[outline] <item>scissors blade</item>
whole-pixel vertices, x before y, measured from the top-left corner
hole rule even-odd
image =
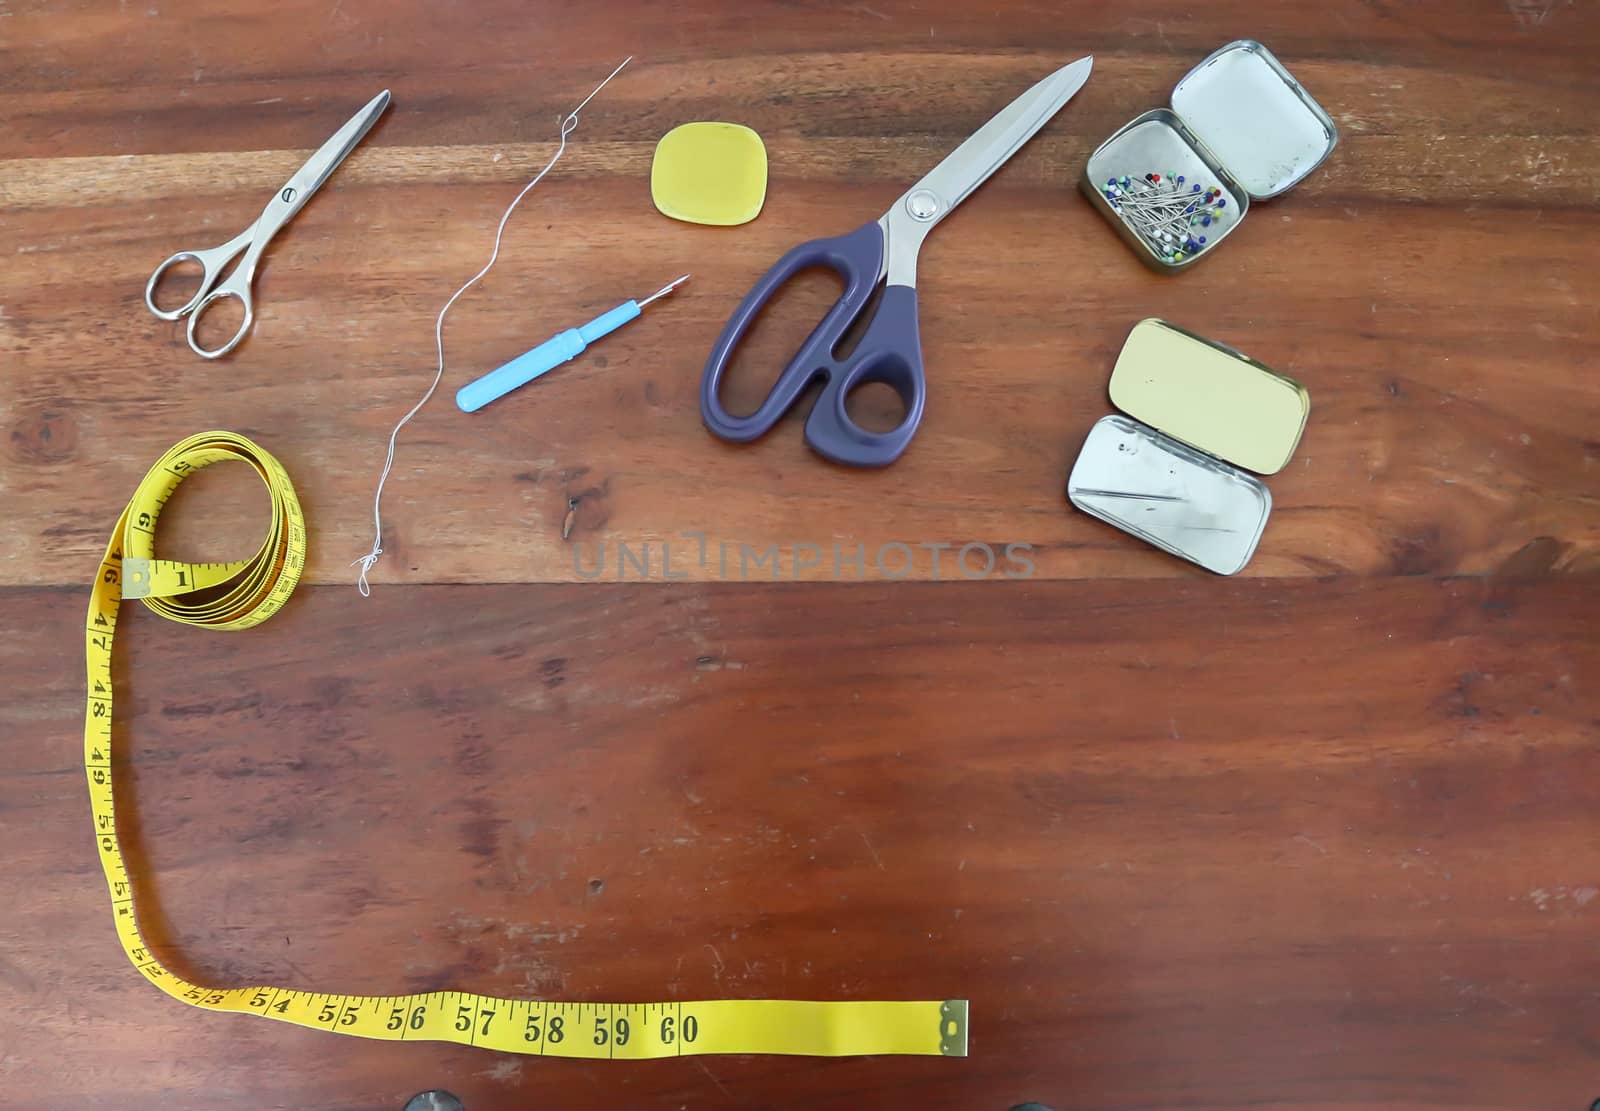
[[[268,207],[279,227],[293,217],[363,139],[389,105],[392,95],[385,89],[370,101],[323,144],[283,186]]]
[[[1086,56],[1052,73],[1013,101],[952,152],[934,169],[906,193],[905,200],[922,190],[932,191],[938,203],[937,217],[941,218],[958,205],[1033,136],[1086,83],[1092,68],[1093,56]]]

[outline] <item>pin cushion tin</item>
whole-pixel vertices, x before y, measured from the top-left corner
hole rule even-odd
[[[1309,395],[1302,385],[1232,349],[1152,317],[1134,326],[1112,373],[1110,392],[1113,403],[1126,414],[1104,416],[1091,430],[1069,477],[1066,494],[1074,506],[1167,552],[1226,576],[1241,570],[1252,557],[1270,515],[1272,499],[1266,484],[1243,468],[1271,475],[1287,464],[1299,442],[1309,411]]]
[[[1169,108],[1152,109],[1135,118],[1100,145],[1090,157],[1080,183],[1084,192],[1149,266],[1166,271],[1178,270],[1199,260],[1243,222],[1252,201],[1273,198],[1298,184],[1327,157],[1337,143],[1337,130],[1330,116],[1265,46],[1252,40],[1236,40],[1213,53],[1178,81]]]

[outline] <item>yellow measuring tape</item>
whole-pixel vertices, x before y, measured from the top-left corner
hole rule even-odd
[[[183,981],[160,964],[138,931],[132,884],[118,842],[113,793],[112,654],[121,601],[134,597],[168,620],[219,630],[241,630],[260,624],[283,607],[304,568],[306,537],[303,515],[289,477],[275,458],[244,436],[209,431],[176,444],[147,472],[114,530],[93,589],[86,628],[87,700],[84,752],[97,846],[111,894],[116,932],[129,959],[144,976],[170,996],[205,1010],[252,1014],[313,1028],[381,1040],[446,1041],[523,1054],[600,1059],[642,1059],[697,1054],[742,1053],[842,1056],[875,1054],[966,1055],[967,1002],[963,1000],[908,1002],[757,1000],[746,999],[617,1004],[514,1000],[453,991],[387,996],[361,996],[273,987],[215,988]],[[198,469],[228,459],[253,466],[271,495],[272,525],[259,551],[247,561],[196,564],[154,558],[154,531],[160,512],[181,480]]]

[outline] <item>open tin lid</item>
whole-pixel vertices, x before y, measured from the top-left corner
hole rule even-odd
[[[1299,443],[1310,410],[1309,394],[1299,383],[1226,346],[1151,317],[1136,324],[1120,352],[1111,376],[1109,390],[1112,403],[1126,414],[1193,448],[1260,474],[1274,474],[1287,464]]]
[[[1172,108],[1255,200],[1277,196],[1295,186],[1324,160],[1337,143],[1337,128],[1329,115],[1263,44],[1250,40],[1237,40],[1215,51],[1182,78],[1173,91]]]

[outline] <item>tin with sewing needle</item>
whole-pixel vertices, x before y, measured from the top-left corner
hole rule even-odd
[[[1215,51],[1181,79],[1173,91],[1170,108],[1157,108],[1139,115],[1101,144],[1088,159],[1080,184],[1085,194],[1149,266],[1170,274],[1209,254],[1244,221],[1251,203],[1286,193],[1319,166],[1337,144],[1337,129],[1331,117],[1265,46],[1252,40],[1237,40]]]
[[[1123,413],[1103,417],[1091,430],[1069,477],[1066,494],[1074,506],[1152,545],[1219,574],[1232,575],[1251,559],[1271,514],[1272,496],[1265,483],[1249,471],[1270,475],[1285,467],[1299,443],[1309,412],[1309,395],[1303,386],[1233,349],[1153,318],[1137,323],[1120,353],[1109,384],[1111,401]]]

